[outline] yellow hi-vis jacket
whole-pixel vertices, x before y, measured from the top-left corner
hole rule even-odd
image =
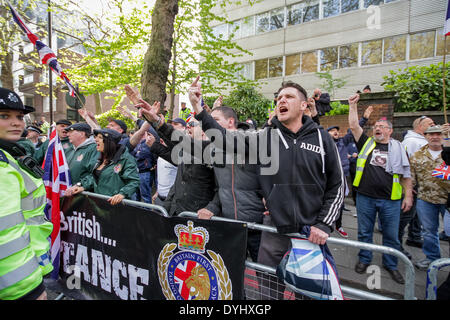
[[[54,269],[50,261],[49,250],[50,244],[48,239],[54,226],[46,219],[44,212],[46,201],[46,196],[44,184],[42,178],[36,178],[24,170],[12,156],[0,148],[0,299],[12,300],[22,297],[40,285],[44,276]]]
[[[375,149],[376,143],[372,137],[369,137],[363,147],[358,156],[356,167],[356,171],[355,178],[353,182],[353,186],[358,187],[360,183],[366,163],[369,154]],[[398,174],[393,174],[393,180],[391,196],[391,200],[400,200],[402,196],[402,187],[400,183],[400,179]]]

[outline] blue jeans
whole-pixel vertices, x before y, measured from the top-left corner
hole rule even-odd
[[[438,231],[439,227],[439,214],[445,214],[446,210],[446,204],[433,204],[429,202],[419,199],[417,200],[416,210],[423,227],[423,238],[424,240],[422,248],[423,252],[428,260],[433,261],[441,258],[440,251],[440,243]]]
[[[154,171],[149,171],[147,172],[139,173],[140,179],[140,193],[141,201],[147,203],[152,203],[152,187],[154,179]]]
[[[356,203],[358,222],[358,241],[368,243],[373,243],[373,234],[377,211],[381,222],[382,232],[383,237],[382,244],[385,246],[400,250],[400,243],[398,238],[398,234],[401,210],[401,200],[396,200],[378,199],[370,197],[357,193]],[[391,255],[383,254],[382,262],[385,267],[391,270],[397,270],[397,258]],[[370,264],[372,259],[372,252],[368,250],[360,250],[359,255],[359,261],[365,264]]]

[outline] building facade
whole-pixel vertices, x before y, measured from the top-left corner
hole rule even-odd
[[[290,80],[300,83],[310,93],[316,88],[322,86],[323,81],[318,77],[317,72],[328,72],[335,78],[343,79],[347,82],[344,87],[334,92],[334,99],[345,99],[351,94],[363,89],[366,85],[370,85],[372,92],[382,91],[383,76],[388,75],[390,70],[404,69],[410,66],[435,64],[443,61],[444,45],[443,28],[446,16],[447,0],[262,0],[251,6],[247,4],[227,6],[224,13],[217,7],[217,13],[227,18],[230,24],[217,23],[213,25],[215,34],[227,38],[234,39],[240,46],[254,54],[235,58],[243,67],[241,75],[251,79],[258,80],[261,85],[260,91],[268,98],[273,98],[273,94],[279,87],[282,81]],[[447,41],[447,52],[450,52],[450,41]]]

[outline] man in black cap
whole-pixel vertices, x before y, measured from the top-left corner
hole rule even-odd
[[[363,93],[371,93],[371,90],[370,85],[366,85],[363,90]]]
[[[167,122],[172,125],[173,128],[177,130],[182,130],[186,129],[186,121],[181,118],[176,118],[172,120],[168,120]]]
[[[133,151],[135,147],[135,145],[131,144],[129,138],[126,134],[127,130],[127,126],[125,122],[119,119],[114,119],[110,118],[109,121],[108,125],[106,127],[107,129],[111,129],[121,134],[121,139],[119,143],[120,144],[126,146],[129,152]]]
[[[64,150],[65,154],[72,149],[72,145],[69,141],[69,139],[65,130],[66,128],[72,124],[69,120],[65,119],[61,119],[56,122],[56,130],[59,137]],[[45,159],[45,155],[47,151],[49,143],[49,139],[47,139],[36,152],[35,154],[35,158],[41,165]]]
[[[96,148],[96,143],[92,135],[91,127],[86,123],[81,122],[72,125],[66,128],[69,140],[73,147],[69,152],[66,152],[66,156],[70,171],[71,181],[73,185],[83,180],[86,176],[91,174],[93,168],[98,160],[99,154]]]
[[[39,139],[43,132],[42,131],[40,128],[31,125],[26,128],[27,132],[26,138],[31,142],[32,142],[35,149],[37,149],[41,147],[42,143],[43,142]]]

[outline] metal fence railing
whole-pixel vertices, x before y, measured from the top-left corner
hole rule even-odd
[[[385,246],[366,243],[350,240],[331,237],[326,241],[331,244],[368,250],[395,256],[401,260],[406,266],[405,279],[404,300],[415,300],[415,272],[413,264],[404,254],[397,250]],[[271,291],[277,291],[278,286],[283,289],[284,285],[278,281],[275,268],[274,268],[246,260],[246,293],[249,299],[258,296],[256,290],[260,291],[259,299],[267,298],[261,292],[268,288],[264,287],[269,285]],[[385,296],[347,286],[341,285],[342,292],[346,298],[370,300],[392,300],[392,298]],[[223,221],[245,223],[249,229],[258,230],[275,233],[277,233],[277,229],[274,227],[253,223],[217,217],[212,217],[212,220],[218,220]],[[197,218],[197,214],[193,212],[183,212],[178,216],[193,218]],[[284,292],[278,292],[278,296],[289,299],[293,299],[293,293]],[[298,295],[294,298],[304,299]]]
[[[449,266],[450,266],[450,258],[442,258],[444,259],[439,259],[432,262],[429,266],[427,272],[427,276],[426,299],[428,300],[436,300],[437,296],[437,277],[438,271],[442,268]]]

